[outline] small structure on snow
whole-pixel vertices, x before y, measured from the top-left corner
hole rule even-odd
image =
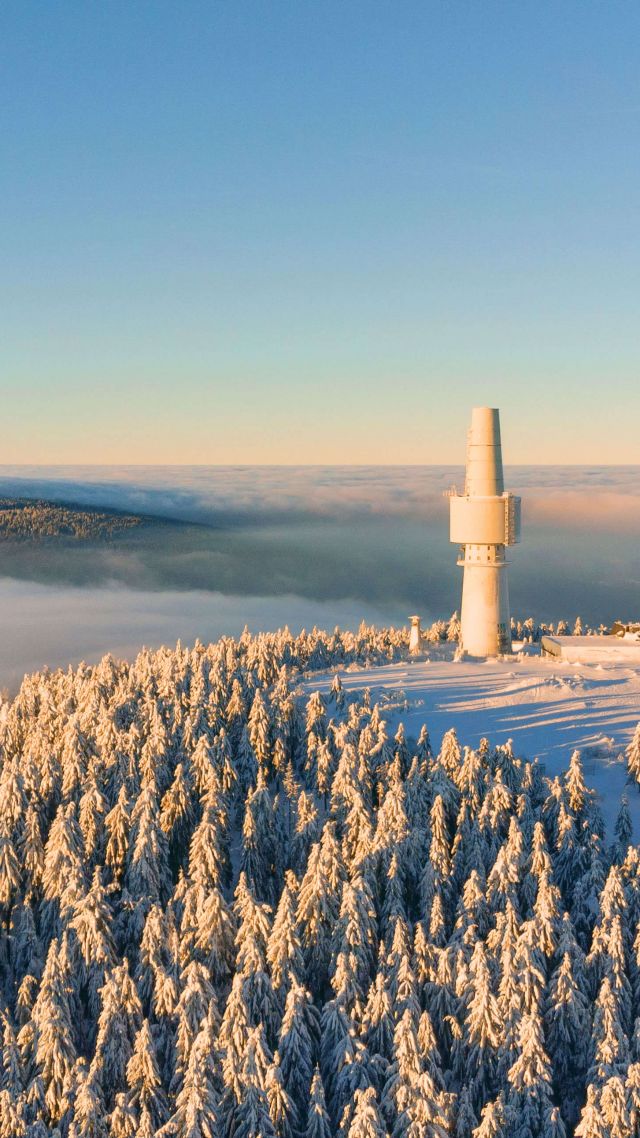
[[[409,645],[409,655],[416,656],[420,654],[422,649],[421,640],[422,640],[421,625],[421,618],[417,615],[413,615],[409,617],[411,623]]]

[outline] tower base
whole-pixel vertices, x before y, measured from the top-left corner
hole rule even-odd
[[[510,653],[512,648],[511,642],[508,585],[505,561],[489,564],[485,561],[476,563],[466,560],[459,562],[464,568],[461,614],[461,645],[468,656],[487,657]]]

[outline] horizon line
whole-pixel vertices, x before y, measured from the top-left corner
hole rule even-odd
[[[119,469],[133,467],[137,469],[238,469],[317,469],[321,468],[342,469],[384,468],[389,469],[431,468],[435,469],[452,466],[464,468],[465,464],[464,460],[434,463],[364,462],[355,463],[317,462],[308,463],[300,462],[285,463],[247,462],[204,463],[172,462],[83,462],[79,461],[57,462],[31,462],[27,461],[0,463],[0,471],[4,469],[26,467],[46,469],[61,469],[73,467]],[[604,462],[536,462],[524,462],[504,461],[504,467],[526,467],[534,469],[555,468],[603,468],[616,469],[625,468],[634,469],[640,467],[640,462],[622,462],[618,463]]]

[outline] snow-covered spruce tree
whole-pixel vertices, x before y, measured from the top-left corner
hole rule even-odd
[[[269,906],[257,902],[247,884],[245,875],[242,871],[236,891],[235,908],[238,925],[236,940],[237,951],[234,975],[241,977],[243,982],[243,1000],[249,1024],[254,1027],[261,1026],[270,1045],[274,1044],[280,1019],[280,1009],[267,968],[267,948],[271,930],[271,911]]]
[[[447,626],[446,639],[450,642],[458,642],[461,634],[461,625],[458,613],[457,611],[452,614]]]
[[[612,860],[618,864],[622,864],[627,856],[628,848],[632,838],[633,830],[633,826],[629,809],[629,803],[626,794],[621,798],[620,809],[616,821],[614,829],[615,839],[611,853]]]
[[[553,1071],[556,1093],[559,1097],[565,1121],[570,1124],[576,1124],[586,1066],[590,1017],[588,999],[584,990],[581,972],[577,973],[570,951],[565,951],[550,979],[546,1017],[546,1040]]]
[[[220,1019],[213,987],[206,967],[193,960],[183,970],[181,976],[181,992],[175,1008],[177,1023],[174,1040],[175,1052],[175,1061],[169,1082],[171,1086],[183,1079],[193,1044],[207,1013],[213,1018],[216,1038],[220,1028]]]
[[[386,1138],[386,1132],[376,1098],[375,1090],[371,1087],[364,1090],[356,1090],[354,1098],[353,1111],[346,1138]]]
[[[293,1124],[295,1116],[295,1109],[292,1101],[285,1088],[279,1058],[279,1054],[276,1050],[272,1061],[267,1070],[265,1088],[270,1118],[277,1138],[294,1138]]]
[[[477,939],[468,967],[467,990],[465,994],[466,1013],[465,1018],[465,1034],[468,1046],[469,1072],[473,1079],[476,1104],[483,1103],[492,1091],[497,1053],[501,1038],[499,1010],[483,942]]]
[[[281,886],[280,876],[282,857],[280,835],[275,806],[264,777],[262,770],[260,770],[256,787],[247,799],[242,835],[242,867],[251,886],[260,900],[268,901],[273,904],[277,900]]]
[[[320,995],[326,988],[331,960],[332,941],[340,910],[340,888],[344,874],[341,857],[331,825],[325,825],[321,840],[311,848],[307,868],[299,889],[297,914],[308,973],[314,992]]]
[[[60,944],[54,939],[50,944],[41,986],[33,1010],[33,1023],[34,1033],[28,1053],[39,1082],[38,1090],[41,1095],[47,1123],[53,1125],[60,1121],[68,1107],[66,1094],[71,1083],[73,1067],[77,1057],[77,1051],[67,984]]]
[[[332,1131],[329,1116],[327,1112],[324,1090],[319,1068],[316,1066],[311,1085],[308,1104],[306,1127],[304,1133],[305,1138],[331,1138]]]
[[[299,884],[292,871],[287,871],[267,945],[266,955],[273,988],[281,1011],[283,1014],[287,995],[293,984],[302,985],[305,973],[304,959],[300,937],[296,911],[296,902]]]
[[[638,784],[640,790],[640,720],[636,727],[631,741],[626,750],[627,765],[630,778],[634,779]]]
[[[278,1051],[283,1082],[294,1109],[292,1123],[297,1130],[303,1129],[311,1082],[318,1057],[320,1030],[318,1012],[311,999],[310,994],[293,979],[287,995],[278,1045]]]
[[[129,1103],[137,1112],[140,1119],[146,1112],[156,1130],[166,1119],[166,1103],[161,1081],[155,1046],[148,1021],[144,1020],[136,1038],[132,1055],[127,1066],[126,1074],[129,1091]]]
[[[157,1138],[168,1138],[173,1135],[177,1138],[216,1138],[218,1132],[217,1125],[217,1109],[214,1079],[214,1056],[211,1051],[211,1039],[206,1020],[192,1045],[182,1085],[175,1099],[175,1109],[171,1118],[157,1133]]]
[[[275,1138],[275,1129],[271,1114],[269,1099],[266,1089],[270,1067],[269,1058],[266,1051],[262,1032],[260,1028],[256,1028],[250,1033],[243,1065],[242,1082],[242,1092],[229,1128],[229,1133],[235,1138]]]
[[[98,1073],[107,1105],[111,1106],[116,1092],[125,1088],[127,1066],[133,1054],[136,1038],[142,1022],[142,1012],[140,1000],[135,986],[129,974],[126,958],[123,963],[116,966],[106,974],[105,982],[99,992],[101,1007],[97,1022],[97,1036],[93,1064]]]

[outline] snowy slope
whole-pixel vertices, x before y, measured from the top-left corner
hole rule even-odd
[[[550,776],[565,769],[575,747],[581,749],[586,780],[599,793],[608,830],[612,828],[627,781],[624,750],[640,717],[640,658],[629,662],[595,655],[594,638],[581,638],[590,642],[589,664],[520,653],[513,660],[453,661],[449,645],[433,653],[432,658],[340,673],[345,690],[354,692],[369,687],[372,701],[387,704],[386,715],[394,726],[402,720],[408,735],[417,736],[423,723],[427,724],[435,748],[439,746],[444,732],[454,726],[462,743],[474,747],[484,735],[495,745],[511,738],[516,752],[529,758],[539,757]],[[634,786],[627,786],[634,825],[634,840],[640,841],[640,795]],[[305,686],[307,691],[328,689],[333,675],[311,676]]]

